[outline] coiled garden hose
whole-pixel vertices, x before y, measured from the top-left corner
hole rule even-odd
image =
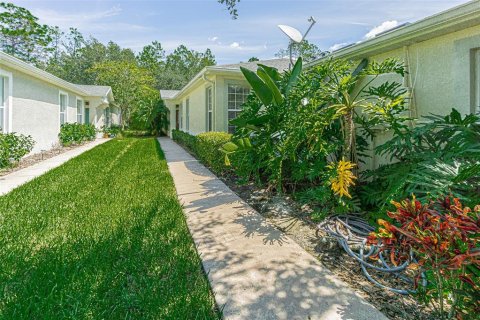
[[[413,286],[414,281],[404,274],[408,266],[416,261],[411,252],[409,259],[399,266],[391,266],[384,257],[385,251],[381,251],[379,245],[367,245],[367,236],[376,229],[365,220],[357,215],[337,215],[327,218],[318,225],[317,233],[317,237],[319,237],[318,231],[323,231],[337,240],[339,244],[345,251],[350,256],[359,262],[363,273],[368,280],[378,286],[396,293],[404,295],[415,293],[415,289],[403,289],[386,286],[378,281],[369,273],[368,269],[389,274],[394,276],[406,283],[406,285]],[[374,256],[378,256],[379,265],[375,265],[367,261]],[[426,276],[422,272],[421,277],[422,281],[421,285],[426,286]],[[354,251],[358,249],[358,253]]]

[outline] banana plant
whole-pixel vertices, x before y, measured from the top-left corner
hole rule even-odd
[[[332,103],[329,108],[334,110],[336,116],[340,121],[342,127],[344,143],[342,155],[356,164],[358,164],[356,124],[360,123],[365,130],[380,123],[388,123],[395,127],[407,119],[398,116],[404,109],[405,95],[406,91],[399,83],[386,81],[379,85],[374,85],[375,80],[382,75],[389,74],[396,74],[403,77],[405,73],[404,66],[394,59],[387,59],[380,63],[374,62],[370,63],[364,58],[352,72],[347,72],[337,77],[332,78],[326,89],[330,96],[334,97]]]

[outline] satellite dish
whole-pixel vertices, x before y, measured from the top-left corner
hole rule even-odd
[[[303,37],[300,31],[292,27],[285,25],[278,25],[278,26],[292,41],[297,43],[301,43],[303,39]]]

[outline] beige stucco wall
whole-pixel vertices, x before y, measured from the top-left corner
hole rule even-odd
[[[409,71],[404,80],[395,75],[383,77],[380,81],[399,81],[413,89],[413,95],[411,103],[411,115],[419,119],[426,115],[432,114],[448,114],[453,107],[463,114],[468,114],[475,111],[474,80],[474,74],[475,70],[473,57],[475,50],[480,49],[480,25],[417,43],[411,44],[405,47],[368,57],[369,61],[382,61],[387,58],[394,57],[405,63]],[[384,158],[375,155],[372,159],[366,159],[366,165],[362,165],[363,168],[371,169],[389,161]],[[382,144],[388,140],[393,133],[381,131],[371,145],[371,155],[374,147]]]
[[[77,97],[90,102],[90,123],[95,124],[98,129],[103,125],[103,108],[107,106],[102,101],[99,97],[90,97],[82,96],[16,70],[1,65],[0,67],[3,71],[12,73],[12,86],[11,127],[7,128],[8,132],[15,132],[27,135],[31,135],[35,141],[33,153],[49,149],[58,144],[58,134],[60,129],[59,96],[60,92],[66,93],[68,97],[67,122],[76,122],[77,118],[76,101]],[[97,121],[95,122],[95,114],[97,114]],[[118,117],[113,120],[119,121]]]

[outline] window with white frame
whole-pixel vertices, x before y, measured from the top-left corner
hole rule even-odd
[[[250,92],[250,88],[239,85],[233,84],[229,84],[227,88],[227,99],[228,121],[236,118],[239,115],[243,108],[243,104],[245,103]],[[228,127],[228,133],[234,133],[236,127],[229,124]]]
[[[6,116],[5,118],[6,112],[5,113],[6,108],[6,80],[4,77],[0,77],[0,132],[5,132],[6,126]]]
[[[66,93],[62,93],[62,91],[59,95],[59,99],[60,117],[60,125],[62,125],[66,123],[67,121],[67,112],[68,100],[68,96]]]
[[[207,124],[207,131],[213,131],[213,102],[212,87],[208,87],[207,89],[206,87],[206,98]]]
[[[186,130],[188,133],[189,129],[189,98],[187,98],[186,101]]]
[[[82,124],[83,122],[83,116],[84,104],[82,99],[78,98],[77,98],[76,102],[77,118],[77,123]]]

